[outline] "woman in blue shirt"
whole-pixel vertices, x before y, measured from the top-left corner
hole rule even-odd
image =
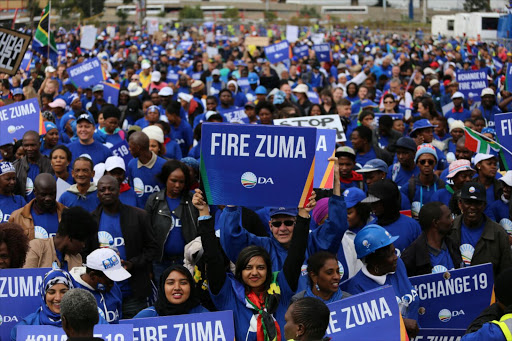
[[[17,327],[21,325],[49,325],[61,328],[62,324],[60,313],[60,303],[64,294],[74,287],[72,279],[68,272],[60,269],[53,269],[45,275],[40,287],[40,306],[37,311],[29,315],[19,322],[11,331],[11,341],[16,341],[17,331]],[[100,319],[99,324],[108,324],[101,316]]]
[[[74,180],[69,169],[70,164],[72,159],[72,155],[69,149],[64,145],[59,145],[54,147],[50,153],[50,159],[52,168],[55,174],[54,176],[56,180],[60,178],[65,181],[71,185],[74,184]]]
[[[44,122],[46,134],[42,135],[41,149],[40,147],[41,154],[48,156],[53,148],[60,142],[62,142],[59,136],[59,132],[57,127],[55,123],[48,121]]]
[[[400,236],[392,236],[381,226],[374,224],[370,224],[362,229],[356,236],[354,241],[358,259],[362,259],[365,266],[352,278],[346,282],[347,291],[353,295],[368,291],[386,285],[390,285],[393,287],[403,318],[406,329],[409,337],[415,337],[419,331],[417,321],[418,317],[419,299],[417,294],[407,276],[407,272],[404,264],[401,259],[397,257],[393,243]]]
[[[140,318],[164,316],[190,314],[208,312],[208,310],[201,305],[199,299],[196,294],[196,290],[192,276],[188,269],[183,266],[178,264],[174,264],[169,267],[163,272],[159,282],[158,297],[154,306],[144,309],[137,314],[134,318]]]
[[[210,213],[201,191],[197,189],[192,202],[200,214],[198,231],[201,238],[204,251],[203,256],[207,266],[207,277],[210,292],[213,302],[219,310],[233,310],[235,322],[235,335],[237,340],[248,340],[261,341],[280,340],[284,324],[284,317],[290,300],[297,287],[301,266],[304,260],[309,230],[310,218],[309,213],[316,203],[313,197],[305,208],[300,209],[289,250],[282,271],[272,272],[271,260],[267,251],[259,246],[248,246],[241,251],[236,263],[235,275],[225,273],[223,254],[214,231],[215,222]]]

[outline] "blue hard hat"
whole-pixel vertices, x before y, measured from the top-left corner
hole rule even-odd
[[[259,80],[259,78],[257,74],[253,72],[250,72],[248,76],[248,80],[249,84],[257,84]]]
[[[260,94],[263,95],[267,95],[267,91],[265,87],[260,85],[256,88],[255,93],[256,95]]]
[[[366,226],[359,232],[357,234],[354,240],[355,248],[357,254],[357,258],[361,259],[373,253],[377,250],[381,248],[385,247],[391,244],[399,238],[399,236],[393,236],[381,226],[375,224],[371,224]]]

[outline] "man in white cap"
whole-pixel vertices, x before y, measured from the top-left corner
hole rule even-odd
[[[464,98],[464,94],[462,92],[456,91],[451,97],[454,106],[450,111],[445,114],[446,119],[450,122],[450,120],[459,120],[463,122],[467,119],[471,118],[471,112],[463,107]]]
[[[126,205],[132,206],[136,206],[136,194],[135,192],[128,183],[126,175],[126,166],[123,158],[116,156],[110,156],[105,162],[105,175],[110,175],[114,177],[118,181],[120,189],[120,193],[119,198],[121,202]]]
[[[159,91],[163,88],[167,87],[167,83],[161,81],[161,73],[158,71],[153,71],[151,74],[151,82],[147,88],[146,89],[149,94],[151,94],[154,90]]]
[[[493,88],[484,88],[481,93],[481,104],[479,108],[480,109],[485,120],[486,120],[487,126],[494,127],[495,124],[494,119],[494,115],[502,112],[500,108],[496,104],[496,97]]]
[[[143,89],[147,89],[152,80],[151,79],[151,65],[149,61],[148,60],[144,60],[141,64],[141,71],[139,74],[139,80],[141,84]]]
[[[434,79],[430,80],[429,84],[430,88],[430,92],[432,99],[434,102],[436,111],[441,112],[442,112],[441,100],[442,96],[440,84],[438,80],[434,78]]]
[[[123,268],[120,258],[114,250],[110,248],[100,248],[90,253],[86,258],[86,262],[83,267],[75,267],[71,269],[70,273],[77,284],[76,288],[82,288],[92,293],[96,300],[98,307],[103,314],[106,321],[110,323],[117,323],[122,317],[122,292],[117,282],[121,282],[126,280],[131,277],[131,274]]]

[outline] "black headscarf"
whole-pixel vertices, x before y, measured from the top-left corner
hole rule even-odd
[[[155,308],[159,316],[166,316],[175,315],[188,314],[190,310],[200,304],[199,298],[196,295],[195,283],[191,274],[188,269],[181,265],[177,264],[173,264],[162,273],[159,284],[157,301],[155,303]],[[190,296],[186,302],[179,304],[173,304],[168,301],[165,294],[165,283],[167,278],[172,271],[178,271],[186,276],[190,284]]]

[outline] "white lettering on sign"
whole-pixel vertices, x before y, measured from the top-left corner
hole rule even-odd
[[[169,326],[163,325],[158,326],[138,327],[134,327],[134,334],[133,341],[162,341],[167,340],[168,336],[165,332]]]
[[[175,341],[183,340],[198,341],[206,341],[213,340],[226,341],[226,340],[221,320],[215,320],[214,330],[212,330],[212,321],[200,322],[185,323],[179,324],[174,324],[172,328],[178,329]]]
[[[11,35],[6,32],[0,32],[0,68],[8,70],[13,70],[16,63],[17,59],[22,51],[25,40],[24,38],[13,35]]]
[[[319,138],[316,148],[316,151],[322,151],[327,152],[327,147],[326,142],[325,135],[321,135]]]
[[[478,72],[464,73],[458,74],[458,77],[457,77],[459,81],[465,81],[478,80],[485,79],[486,75],[486,73],[482,71],[483,72]]]
[[[416,286],[416,290],[420,299],[424,300],[454,295],[468,292],[486,289],[488,285],[487,274],[482,273],[471,276],[466,276],[440,280],[435,282],[423,283]]]
[[[36,113],[36,109],[33,103],[32,102],[14,106],[10,107],[7,109],[3,109],[0,113],[0,121],[6,121],[10,119],[15,119],[24,116],[32,115],[32,114]]]
[[[33,277],[35,276],[29,276],[25,277],[21,276],[17,276],[15,277],[0,277],[0,298],[13,297],[28,297],[39,296],[39,288],[42,281],[42,276]]]
[[[100,66],[100,63],[95,59],[91,61],[86,63],[83,63],[75,68],[74,68],[70,70],[69,69],[70,77],[74,77],[78,75],[89,71],[95,68]]]
[[[341,323],[345,322],[344,329],[349,329],[367,324],[393,316],[385,297],[380,297],[378,300],[374,299],[368,302],[361,303],[341,309],[342,315],[340,319]],[[338,320],[333,319],[337,312],[331,312],[330,321],[329,326],[327,330],[327,334],[332,334],[340,331],[344,328],[337,326]]]
[[[510,119],[506,120],[502,120],[501,123],[501,128],[502,134],[503,136],[510,135],[512,134],[512,120]]]
[[[418,336],[410,340],[413,341],[421,341],[425,340],[426,341],[460,341],[462,337],[463,336],[435,336],[429,335],[431,336]]]

